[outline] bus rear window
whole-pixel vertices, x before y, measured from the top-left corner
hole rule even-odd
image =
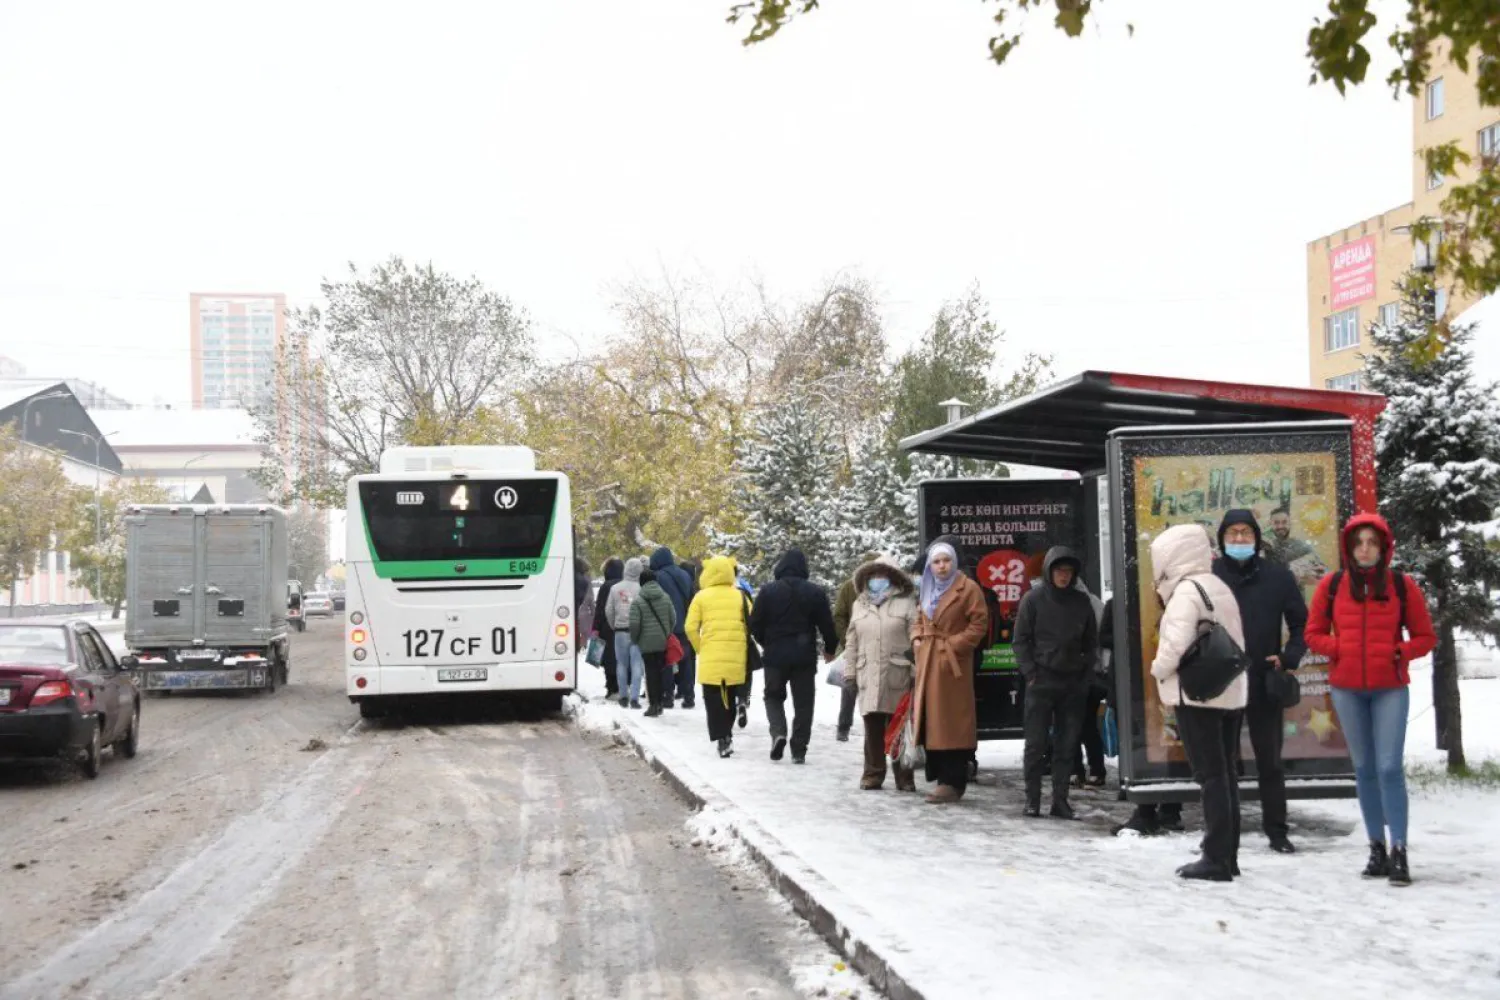
[[[459,561],[486,559],[529,559],[541,557],[550,532],[558,490],[557,479],[527,480],[369,481],[360,483],[360,499],[374,558],[381,562],[434,560]]]

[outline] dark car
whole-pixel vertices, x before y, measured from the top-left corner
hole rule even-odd
[[[85,621],[0,621],[0,757],[64,757],[78,759],[86,776],[98,777],[103,747],[110,746],[126,758],[136,756],[140,727],[140,694],[131,674],[123,669],[99,633]]]
[[[344,591],[334,591],[329,594],[333,603],[333,608],[335,612],[344,612],[346,609],[346,595]]]

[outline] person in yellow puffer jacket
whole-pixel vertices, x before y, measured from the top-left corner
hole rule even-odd
[[[734,689],[745,682],[749,636],[747,624],[747,600],[737,585],[735,561],[729,557],[714,557],[705,561],[699,583],[700,589],[692,601],[686,617],[686,636],[698,655],[697,678],[701,686],[710,739],[717,742],[720,757],[729,757],[733,752],[732,733],[735,705]]]

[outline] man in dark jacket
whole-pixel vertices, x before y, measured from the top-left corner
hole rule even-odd
[[[1249,662],[1249,699],[1245,715],[1254,753],[1264,829],[1274,851],[1290,854],[1296,850],[1288,837],[1286,785],[1282,753],[1284,730],[1284,710],[1276,686],[1284,672],[1296,670],[1305,651],[1303,635],[1308,613],[1303,595],[1290,569],[1262,557],[1262,532],[1251,510],[1238,509],[1227,512],[1218,530],[1221,555],[1213,564],[1214,573],[1231,588],[1238,603]],[[1288,637],[1283,647],[1283,623]]]
[[[651,555],[649,567],[655,575],[657,583],[671,600],[677,615],[675,633],[683,649],[683,658],[677,665],[674,681],[671,667],[665,667],[664,680],[663,708],[670,709],[674,707],[674,697],[680,697],[684,708],[694,708],[694,686],[696,682],[696,655],[686,636],[685,627],[686,616],[696,590],[691,576],[677,564],[673,552],[669,547],[661,546]]]
[[[593,630],[604,642],[604,651],[601,666],[604,672],[607,686],[607,697],[612,700],[618,696],[618,687],[616,661],[614,650],[614,630],[609,621],[606,612],[609,595],[615,584],[623,580],[624,564],[622,559],[612,558],[604,563],[603,580],[596,599]]]
[[[800,550],[790,549],[776,562],[773,580],[757,593],[750,616],[750,631],[762,650],[765,679],[764,699],[772,740],[771,759],[781,760],[788,742],[785,706],[787,687],[791,686],[794,709],[791,743],[794,762],[803,764],[811,735],[817,680],[817,638],[822,637],[825,661],[833,660],[838,642],[828,598],[823,589],[810,582],[806,558]]]
[[[1086,696],[1099,649],[1098,618],[1089,594],[1073,586],[1082,569],[1082,561],[1071,549],[1059,546],[1048,551],[1044,562],[1042,583],[1024,596],[1018,608],[1012,643],[1018,666],[1026,682],[1023,724],[1025,737],[1024,766],[1026,793],[1025,816],[1040,817],[1041,781],[1050,730],[1055,729],[1055,752],[1052,756],[1052,801],[1050,815],[1061,819],[1077,818],[1067,800],[1070,775],[1078,749]]]

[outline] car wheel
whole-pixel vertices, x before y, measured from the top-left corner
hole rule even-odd
[[[127,759],[136,757],[138,752],[141,711],[138,701],[135,705],[129,730],[125,738],[119,742],[118,749]]]
[[[266,678],[264,690],[269,694],[273,694],[277,689],[279,674],[279,665],[274,659],[266,664]]]
[[[289,661],[284,657],[279,663],[277,667],[277,671],[280,684],[284,686],[289,683]]]
[[[90,739],[84,751],[84,756],[81,762],[81,769],[84,776],[90,779],[96,779],[100,773],[102,749],[101,742],[101,723],[97,715],[91,722]]]

